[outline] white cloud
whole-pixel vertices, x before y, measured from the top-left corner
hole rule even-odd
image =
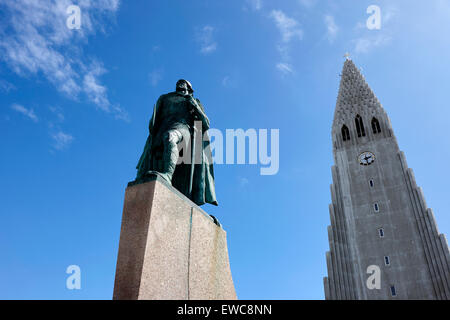
[[[435,6],[437,10],[438,13],[443,13],[448,16],[450,16],[450,3],[446,0],[437,0],[435,4]]]
[[[277,27],[281,34],[282,38],[282,42],[289,43],[292,39],[296,39],[301,40],[303,36],[303,30],[299,26],[299,22],[294,19],[289,17],[280,10],[272,10],[270,15],[275,22]]]
[[[50,136],[53,140],[52,147],[57,150],[62,150],[67,148],[71,144],[74,139],[72,135],[65,133],[60,129],[60,125],[58,125],[64,121],[64,116],[60,107],[49,107],[49,110],[57,117],[56,121],[48,121],[48,126],[51,131]],[[18,104],[13,104],[10,108],[22,114],[37,123],[39,120],[34,111],[23,106]],[[9,120],[9,117],[5,117],[6,120]]]
[[[274,20],[275,24],[279,31],[281,36],[280,43],[276,46],[281,56],[281,62],[276,65],[277,69],[284,74],[292,73],[293,71],[292,66],[288,63],[290,59],[290,54],[289,54],[291,42],[294,40],[301,40],[303,37],[303,31],[300,27],[300,23],[296,20],[288,16],[280,10],[272,10],[270,16]]]
[[[391,37],[381,34],[380,34],[375,37],[364,37],[354,40],[355,44],[355,49],[354,49],[357,54],[363,54],[368,53],[373,49],[377,47],[380,47],[389,44],[391,41]]]
[[[8,93],[9,91],[17,89],[13,84],[5,80],[0,79],[0,90],[4,91],[4,92]]]
[[[215,28],[211,26],[207,25],[198,30],[197,31],[196,35],[196,39],[199,43],[201,47],[200,49],[201,53],[205,54],[209,54],[213,52],[217,49],[217,44],[214,39]]]
[[[95,63],[84,76],[83,81],[83,90],[87,95],[91,101],[92,101],[101,109],[108,112],[110,111],[110,103],[108,99],[106,94],[107,90],[105,86],[101,85],[98,81],[98,77],[107,71],[99,64]]]
[[[382,23],[385,24],[389,23],[393,18],[397,16],[398,12],[398,10],[397,8],[393,6],[389,6],[388,8],[384,10],[384,14],[382,10]]]
[[[235,89],[235,88],[239,87],[240,79],[240,72],[235,70],[229,70],[230,73],[228,74],[223,75],[222,79],[221,80],[221,85],[225,88]]]
[[[317,2],[317,0],[299,0],[299,3],[308,8],[310,8],[314,6]]]
[[[74,139],[72,135],[65,133],[62,131],[58,131],[58,132],[51,135],[52,138],[54,143],[53,146],[56,150],[61,150],[65,149],[72,143]]]
[[[81,0],[76,2],[81,9],[81,27],[78,31],[67,28],[66,23],[68,16],[66,12],[67,7],[72,4],[72,0],[3,0],[0,4],[0,10],[5,12],[7,28],[0,26],[0,58],[16,73],[21,76],[34,75],[42,75],[60,91],[73,99],[77,99],[81,93],[85,94],[89,100],[105,111],[114,112],[108,99],[106,86],[100,84],[99,76],[105,72],[99,72],[98,63],[94,63],[82,56],[82,44],[86,43],[88,36],[105,30],[104,22],[106,17],[113,16],[119,7],[120,0]],[[91,64],[95,64],[92,71]]]
[[[63,122],[65,119],[65,117],[61,108],[59,107],[52,107],[54,106],[50,107],[49,106],[49,110],[56,116],[57,120],[57,122]],[[53,126],[52,122],[50,125],[51,126]]]
[[[225,88],[226,87],[229,85],[230,81],[230,76],[225,76],[222,80],[222,84]]]
[[[39,120],[38,118],[32,109],[28,109],[21,105],[17,104],[13,104],[10,108],[22,114],[35,122],[38,122]]]
[[[153,70],[153,71],[149,73],[149,80],[151,85],[155,87],[155,85],[156,87],[161,80],[162,78],[162,72],[159,68],[158,70]]]
[[[263,3],[262,0],[246,0],[247,5],[252,9],[252,10],[257,11],[261,10],[262,8]]]
[[[364,23],[360,21],[358,22],[357,23],[354,29],[358,31],[358,30],[362,30],[367,28],[367,27],[366,23]]]
[[[334,42],[335,39],[339,30],[339,27],[336,25],[334,17],[330,15],[326,15],[325,18],[324,18],[327,30],[327,37],[330,43]]]
[[[244,187],[248,185],[250,183],[249,179],[248,179],[244,177],[239,177],[239,185],[240,187]]]
[[[292,66],[286,63],[281,62],[277,64],[276,67],[280,72],[284,74],[288,74],[293,73],[293,71]]]
[[[122,120],[126,122],[130,122],[131,121],[128,112],[116,104],[116,105],[111,106],[112,111],[114,114],[115,119],[120,120]]]

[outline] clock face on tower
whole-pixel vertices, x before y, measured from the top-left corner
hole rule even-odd
[[[359,161],[361,165],[367,166],[372,164],[375,160],[375,156],[373,153],[369,152],[363,152],[359,157]]]

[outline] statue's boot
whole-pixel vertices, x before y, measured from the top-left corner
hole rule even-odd
[[[147,177],[155,176],[155,175],[160,177],[165,181],[170,184],[171,184],[171,182],[169,177],[166,173],[158,172],[159,171],[150,170],[144,175]]]

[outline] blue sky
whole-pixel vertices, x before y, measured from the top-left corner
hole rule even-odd
[[[331,127],[344,53],[349,52],[390,116],[395,133],[430,207],[434,209],[440,232],[450,235],[450,199],[448,190],[450,146],[448,137],[450,52],[450,3],[444,0],[416,1],[351,0],[339,1],[300,0],[284,1],[255,0],[243,1],[195,0],[190,1],[48,0],[1,0],[0,6],[0,134],[2,145],[0,164],[1,219],[0,230],[0,299],[111,299],[112,294],[125,186],[136,176],[135,166],[145,142],[150,114],[159,95],[173,90],[179,77],[190,80],[214,127],[220,129],[280,129],[280,171],[274,176],[260,176],[260,165],[219,165],[215,167],[218,208],[207,205],[203,208],[220,219],[227,232],[232,272],[238,297],[242,299],[323,299],[323,278],[326,274],[327,233],[332,161]],[[66,290],[66,267],[74,264],[81,266],[82,290]],[[80,5],[82,21],[80,30],[68,30],[66,9],[70,4]],[[381,30],[369,30],[365,27],[370,4],[381,7],[382,21]]]

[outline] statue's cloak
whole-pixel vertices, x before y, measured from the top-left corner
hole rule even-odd
[[[201,158],[201,163],[195,164],[193,180],[193,186],[192,195],[189,195],[189,189],[191,165],[182,163],[177,165],[172,178],[172,185],[199,206],[207,203],[218,205],[216,198],[215,189],[213,164],[210,146],[210,139],[206,132],[209,128],[209,121],[207,118],[202,120],[202,131],[201,136],[204,138],[196,138],[202,141],[201,146],[201,150],[195,150],[202,153],[201,157],[197,156],[197,159]],[[159,171],[160,166],[162,159],[161,141],[162,133],[167,127],[160,115],[160,108],[164,108],[164,104],[168,97],[178,94],[174,92],[161,96],[158,100],[153,110],[153,114],[149,124],[149,134],[142,154],[136,168],[138,169],[136,181],[142,180],[148,171]],[[195,99],[202,110],[204,113],[204,109],[199,99]],[[189,127],[193,128],[193,123],[189,123]],[[200,145],[198,142],[196,146]]]

